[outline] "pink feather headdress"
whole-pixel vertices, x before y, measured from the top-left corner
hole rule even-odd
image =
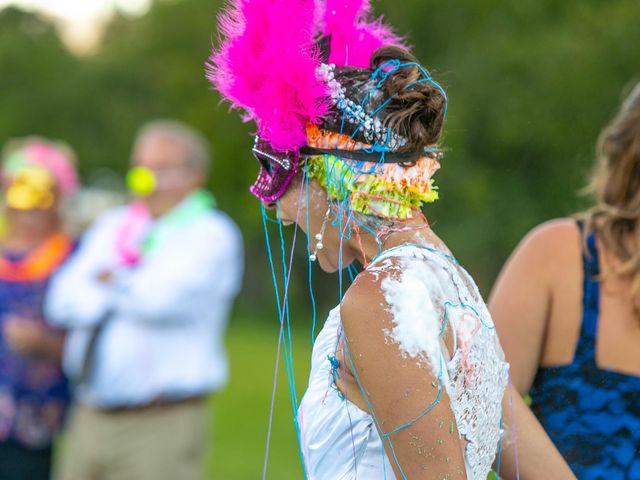
[[[390,44],[402,46],[402,42],[379,20],[370,20],[370,0],[307,0],[230,0],[229,5],[219,17],[218,24],[221,39],[220,46],[212,52],[207,65],[207,77],[218,91],[231,103],[232,108],[245,110],[244,121],[256,121],[258,137],[267,141],[276,151],[295,152],[307,144],[306,127],[309,123],[318,125],[331,111],[327,84],[317,77],[316,70],[322,62],[321,53],[317,47],[314,36],[319,33],[329,40],[330,50],[328,62],[340,67],[348,66],[368,68],[371,54],[379,47]]]
[[[230,101],[233,108],[240,108],[246,112],[244,119],[256,121],[259,136],[268,141],[277,151],[295,151],[306,143],[305,127],[308,122],[317,123],[328,110],[328,105],[322,100],[326,96],[327,86],[317,79],[315,71],[320,62],[313,43],[314,0],[232,0],[228,8],[219,18],[219,31],[225,37],[219,49],[213,52],[209,60],[207,77],[220,92]]]
[[[321,29],[325,37],[330,38],[330,54],[328,63],[341,67],[347,66],[365,68],[370,67],[370,59],[375,50],[386,45],[392,45],[407,48],[401,39],[392,32],[391,28],[382,23],[382,18],[372,19],[370,0],[324,0],[324,7],[323,24]]]

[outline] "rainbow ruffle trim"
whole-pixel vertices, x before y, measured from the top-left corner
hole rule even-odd
[[[422,157],[412,167],[404,167],[397,164],[387,164],[347,160],[331,155],[308,157],[306,165],[307,174],[325,188],[332,199],[341,202],[348,201],[352,211],[384,218],[406,220],[420,215],[423,204],[435,202],[439,197],[437,188],[430,177],[439,169],[439,162],[434,157]]]

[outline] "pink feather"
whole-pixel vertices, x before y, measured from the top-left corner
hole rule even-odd
[[[217,90],[231,102],[232,107],[245,110],[244,121],[256,121],[260,136],[271,143],[274,149],[281,151],[293,151],[306,144],[306,123],[318,123],[328,111],[327,86],[316,78],[315,71],[320,61],[314,48],[313,37],[315,9],[313,0],[231,0],[228,7],[218,18],[219,30],[223,38],[219,48],[213,50],[207,65],[207,77]]]
[[[363,68],[369,68],[372,54],[379,48],[385,45],[394,45],[407,48],[400,37],[394,34],[391,28],[382,23],[382,18],[371,19],[371,7],[370,0],[317,0],[324,3],[324,35],[331,36],[331,53],[328,62],[340,67],[348,66]]]

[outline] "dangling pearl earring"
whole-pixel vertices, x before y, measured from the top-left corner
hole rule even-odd
[[[323,249],[323,244],[322,242],[327,223],[330,215],[331,210],[331,206],[330,204],[324,216],[323,222],[321,226],[320,231],[315,236],[316,243],[314,252],[310,254],[309,258],[312,262],[316,261],[317,257],[317,252]]]

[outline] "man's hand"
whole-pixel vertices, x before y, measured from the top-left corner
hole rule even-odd
[[[97,275],[96,279],[101,283],[106,285],[111,283],[113,278],[113,271],[109,270],[103,270]]]

